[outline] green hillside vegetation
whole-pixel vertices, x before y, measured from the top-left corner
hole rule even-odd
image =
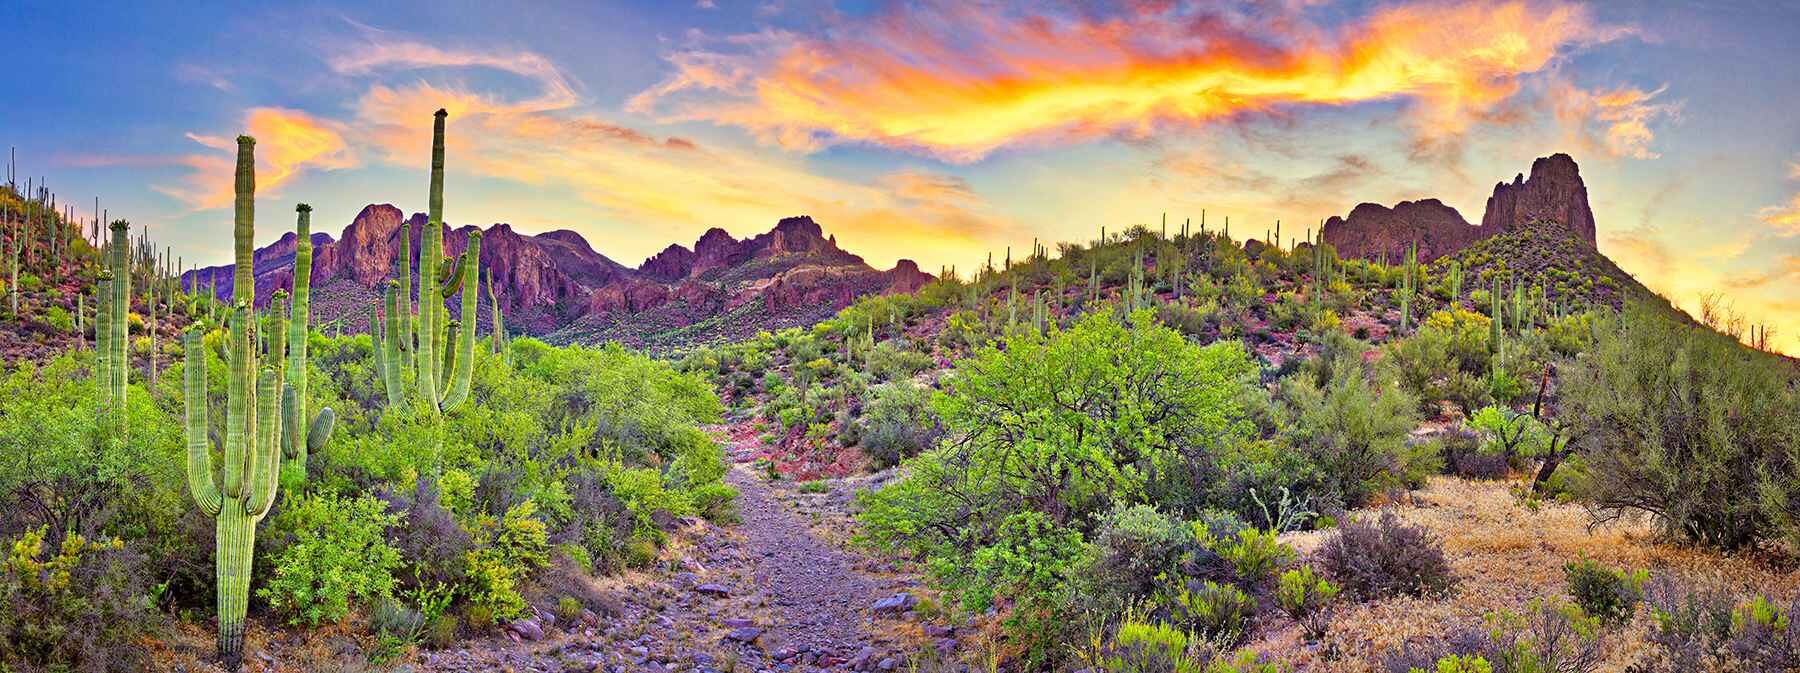
[[[983,270],[970,280],[945,278],[911,295],[865,298],[827,322],[687,355],[681,367],[713,377],[735,417],[764,431],[761,464],[772,476],[806,480],[899,464],[897,480],[859,497],[856,518],[862,545],[917,565],[951,609],[969,615],[995,614],[1005,653],[1027,667],[1127,670],[1279,670],[1252,651],[1232,652],[1286,618],[1303,624],[1313,640],[1326,631],[1333,605],[1402,596],[1453,597],[1458,583],[1433,535],[1367,508],[1401,500],[1436,474],[1516,481],[1519,503],[1584,502],[1598,522],[1648,516],[1668,543],[1791,555],[1800,541],[1800,370],[1780,356],[1754,351],[1677,313],[1606,260],[1549,223],[1495,237],[1430,266],[1337,260],[1329,247],[1239,246],[1218,233],[1164,237],[1144,229]],[[1578,592],[1542,597],[1524,612],[1496,613],[1479,640],[1448,634],[1413,657],[1418,670],[1589,671],[1637,613]],[[1754,596],[1739,600],[1743,616],[1702,644],[1673,615],[1698,590],[1665,577],[1665,590],[1651,617],[1648,659],[1681,671],[1681,661],[1734,661],[1778,638],[1766,671],[1800,663],[1783,609]],[[1304,560],[1276,536],[1306,530],[1328,537]]]
[[[391,328],[384,343],[363,335],[333,338],[308,328],[304,275],[292,302],[279,291],[267,311],[254,311],[246,294],[227,308],[206,292],[175,294],[176,312],[193,318],[182,339],[186,356],[146,377],[131,361],[129,242],[122,222],[113,225],[106,266],[91,270],[101,299],[95,347],[9,366],[0,383],[0,491],[12,514],[0,526],[10,552],[0,570],[0,671],[145,670],[152,668],[144,642],[217,616],[219,656],[229,669],[240,663],[248,614],[256,624],[313,628],[356,623],[372,660],[386,660],[418,644],[441,648],[536,610],[565,613],[607,609],[584,578],[647,565],[677,517],[733,518],[734,492],[723,484],[723,452],[699,428],[719,417],[721,406],[704,381],[619,347],[552,347],[531,339],[479,343],[426,303],[417,336]],[[240,138],[236,243],[241,260],[254,237],[253,139]],[[466,303],[475,267],[459,266]],[[424,382],[439,382],[444,395],[418,393]],[[298,227],[303,241],[308,209],[300,205]],[[411,364],[441,362],[441,371]]]

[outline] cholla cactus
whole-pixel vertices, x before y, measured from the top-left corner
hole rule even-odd
[[[254,227],[254,139],[240,135],[238,143],[234,237],[238,262],[226,355],[230,367],[223,461],[217,468],[219,482],[215,482],[208,429],[210,421],[206,366],[201,327],[190,328],[183,336],[187,363],[184,383],[187,474],[190,493],[202,512],[215,518],[216,577],[219,656],[228,670],[236,670],[241,661],[256,526],[270,510],[277,490],[282,418],[277,412],[279,374],[272,368],[259,369],[255,345],[254,288],[250,265]]]
[[[395,404],[406,397],[404,370],[414,372],[411,392],[434,411],[445,411],[459,406],[468,396],[472,372],[481,232],[471,229],[466,249],[453,266],[438,267],[442,257],[442,204],[445,110],[435,113],[428,219],[420,240],[419,283],[416,328],[412,319],[411,277],[408,224],[402,226],[398,282],[390,285],[383,299],[384,318],[377,318],[381,373],[390,404]],[[453,331],[443,302],[457,292],[460,284],[462,320]]]

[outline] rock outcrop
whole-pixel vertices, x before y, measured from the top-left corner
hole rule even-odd
[[[1385,256],[1390,262],[1402,259],[1409,245],[1417,242],[1419,258],[1424,262],[1449,254],[1484,238],[1516,229],[1536,221],[1556,221],[1591,246],[1595,241],[1595,226],[1586,191],[1573,158],[1561,153],[1535,160],[1529,178],[1521,174],[1511,183],[1498,183],[1488,201],[1480,226],[1470,224],[1458,211],[1434,198],[1400,202],[1391,208],[1371,203],[1358,204],[1346,217],[1331,217],[1324,225],[1323,236],[1341,256],[1375,259]]]

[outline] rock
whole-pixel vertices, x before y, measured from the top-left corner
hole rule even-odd
[[[694,587],[694,592],[715,597],[722,598],[730,596],[730,590],[724,586],[716,583],[705,583]]]
[[[727,618],[721,620],[721,624],[728,628],[740,628],[754,626],[754,620],[747,618]]]
[[[865,646],[846,663],[851,669],[859,671],[866,671],[875,662],[875,658],[879,654],[877,650],[871,646]]]
[[[744,627],[736,628],[727,633],[726,638],[730,640],[736,641],[747,644],[755,642],[762,634],[761,628],[746,626]]]
[[[544,635],[543,628],[536,619],[521,619],[507,623],[505,628],[508,632],[526,640],[535,641],[541,640]]]
[[[877,615],[903,613],[917,604],[917,599],[909,593],[902,592],[876,601],[873,606],[873,610]]]
[[[899,661],[893,657],[887,657],[882,659],[878,662],[876,667],[882,671],[891,671],[898,667]]]
[[[923,634],[927,637],[932,638],[939,638],[952,636],[955,631],[954,627],[934,624],[927,624],[922,627]]]
[[[584,609],[580,616],[581,623],[589,627],[596,627],[599,623],[599,616],[591,610]]]
[[[1498,183],[1488,201],[1481,225],[1484,229],[1509,230],[1537,220],[1553,220],[1562,224],[1578,237],[1591,245],[1596,241],[1595,225],[1586,190],[1577,165],[1569,155],[1559,153],[1533,161],[1529,178],[1519,174],[1511,184]]]

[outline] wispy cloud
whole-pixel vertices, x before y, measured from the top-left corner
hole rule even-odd
[[[954,162],[974,162],[1003,147],[1075,142],[1105,137],[1147,137],[1158,130],[1307,105],[1341,105],[1390,100],[1408,101],[1412,126],[1422,143],[1444,142],[1499,111],[1518,90],[1520,77],[1542,70],[1572,48],[1616,38],[1623,31],[1597,24],[1583,7],[1565,2],[1438,2],[1389,5],[1357,21],[1330,27],[1316,25],[1292,2],[1252,10],[1204,8],[1176,2],[1130,3],[1125,11],[1108,14],[1072,5],[1009,5],[930,0],[896,5],[869,18],[839,20],[818,36],[769,30],[710,42],[667,55],[675,73],[629,101],[628,109],[667,121],[703,121],[745,128],[766,142],[805,152],[840,143],[864,143],[919,152]],[[1632,147],[1630,119],[1620,118],[1620,143]]]
[[[345,169],[359,165],[345,138],[343,125],[301,111],[278,108],[255,108],[246,113],[242,129],[257,140],[258,190],[273,195],[286,183],[304,171]],[[176,199],[196,210],[224,207],[232,202],[235,141],[225,136],[189,132],[186,137],[212,152],[184,155],[174,161],[193,170],[178,183],[154,185],[153,189]]]
[[[1648,91],[1628,86],[1591,90],[1560,82],[1552,88],[1551,97],[1556,115],[1566,133],[1566,141],[1583,154],[1608,156],[1613,158],[1654,159],[1661,155],[1650,148],[1655,135],[1652,123],[1679,117],[1682,102],[1657,100],[1667,91],[1667,85]]]
[[[1757,213],[1758,219],[1772,228],[1777,235],[1785,238],[1789,237],[1800,236],[1800,193],[1794,193],[1786,203],[1763,207]],[[1800,157],[1787,165],[1789,178],[1800,182]]]

